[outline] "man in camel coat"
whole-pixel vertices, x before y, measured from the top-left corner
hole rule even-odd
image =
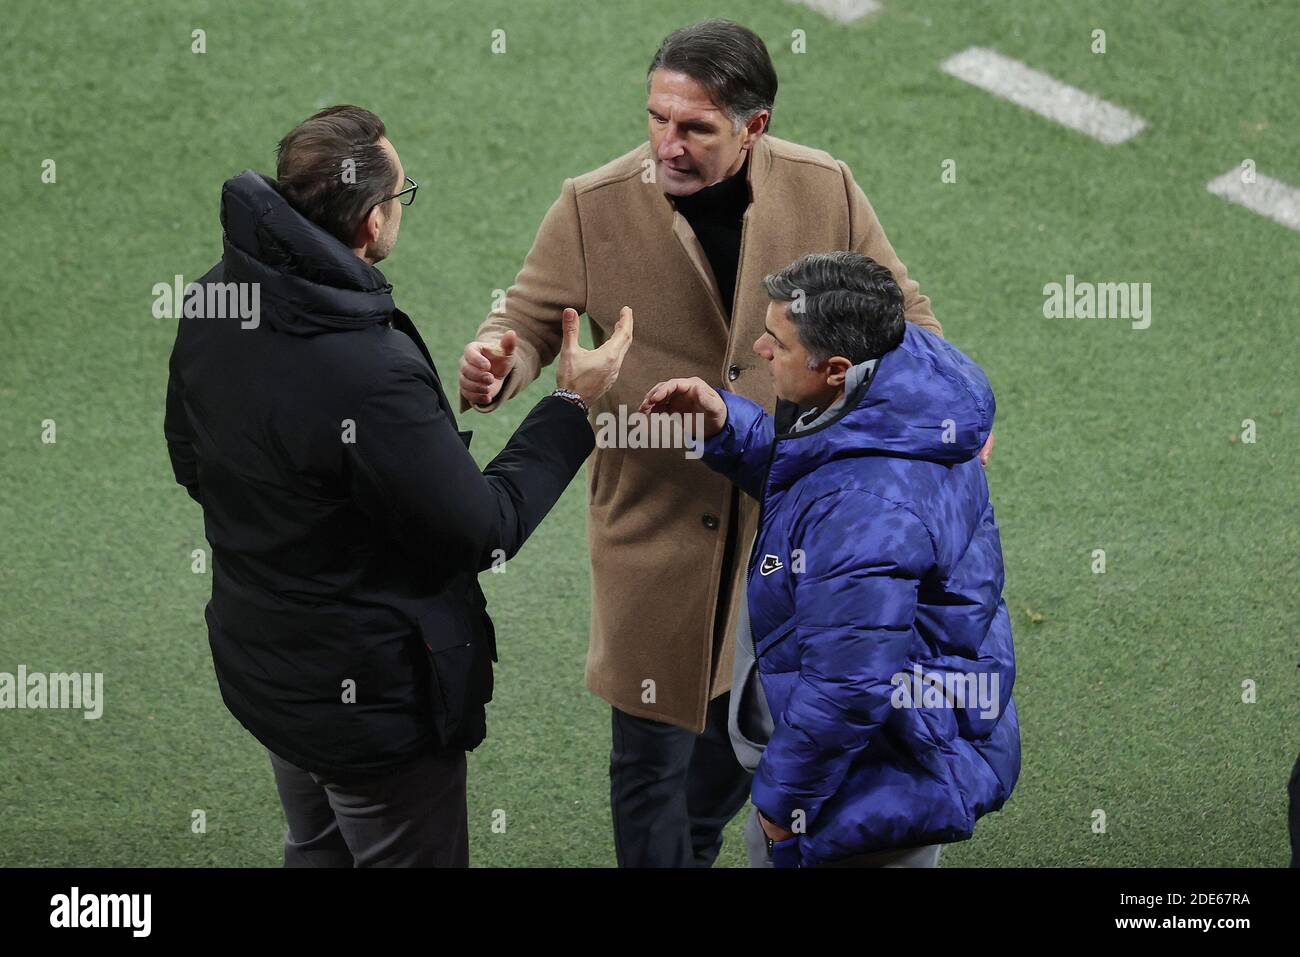
[[[490,412],[521,392],[558,353],[565,309],[587,314],[596,345],[611,335],[623,305],[637,315],[637,336],[614,388],[593,406],[592,414],[635,412],[649,388],[665,378],[695,376],[770,408],[775,399],[769,377],[750,347],[763,332],[767,298],[761,280],[809,252],[853,249],[888,267],[903,292],[906,319],[939,335],[929,301],[910,278],[847,166],[821,151],[772,137],[766,132],[776,94],[777,78],[762,39],[731,21],[711,20],[678,30],[663,42],[647,72],[649,141],[595,170],[565,181],[501,307],[488,316],[460,360],[461,407]],[[759,506],[680,449],[598,447],[588,468],[588,525],[593,593],[586,685],[612,706],[611,802],[619,866],[711,866],[720,848],[722,830],[749,797],[750,775],[736,760],[726,729],[735,627]]]

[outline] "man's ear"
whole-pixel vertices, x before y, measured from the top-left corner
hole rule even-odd
[[[754,115],[749,121],[746,126],[746,132],[745,147],[752,147],[757,138],[765,131],[770,117],[770,111],[764,110]]]
[[[846,379],[847,373],[852,367],[853,363],[843,356],[833,356],[826,361],[827,385],[836,388],[843,387]]]
[[[354,236],[353,249],[364,249],[376,240],[380,236],[381,219],[380,205],[378,204],[370,209],[358,226]]]

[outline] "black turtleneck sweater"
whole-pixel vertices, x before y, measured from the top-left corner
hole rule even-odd
[[[740,248],[742,217],[751,200],[747,176],[749,156],[747,156],[740,170],[728,178],[688,196],[672,197],[675,207],[687,220],[705,252],[721,295],[724,313],[729,323],[732,309]]]

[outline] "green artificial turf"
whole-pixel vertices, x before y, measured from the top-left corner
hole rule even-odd
[[[0,192],[5,248],[0,329],[0,671],[104,671],[107,706],[97,722],[73,712],[0,711],[0,865],[277,865],[283,823],[266,755],[221,704],[201,618],[211,579],[191,572],[191,550],[205,546],[200,509],[173,483],[161,430],[166,366],[176,324],[151,316],[153,283],[200,276],[220,254],[220,184],[247,166],[273,173],[276,140],[321,105],[352,101],[377,111],[421,192],[385,271],[449,380],[461,347],[514,274],[562,180],[602,164],[645,138],[643,72],[660,38],[707,15],[733,15],[766,38],[782,80],[772,132],[846,160],[951,339],[985,366],[998,396],[997,444],[988,474],[1002,535],[1017,648],[1023,772],[1011,801],[942,858],[947,866],[1281,866],[1287,859],[1285,782],[1300,747],[1297,656],[1297,286],[1300,234],[1205,192],[1207,181],[1251,157],[1263,173],[1300,185],[1300,105],[1293,59],[1300,9],[1282,3],[885,0],[883,12],[846,27],[789,2],[429,2],[15,4],[0,43]],[[582,481],[577,481],[505,574],[483,576],[502,651],[486,742],[469,759],[471,858],[479,866],[613,865],[608,799],[609,709],[582,686],[589,603]],[[1151,126],[1128,144],[1105,146],[940,73],[940,61],[971,45],[989,46],[1140,114]],[[1124,321],[1044,319],[1042,286],[1077,280],[1152,283],[1153,324],[1140,332]],[[549,369],[527,394],[493,416],[467,416],[484,463],[554,379]],[[739,817],[730,828],[720,864],[742,866]],[[1234,441],[1247,417],[1257,422],[1257,443]],[[191,53],[191,30],[206,29],[207,53]],[[1107,53],[1089,51],[1095,27],[1107,30]],[[57,444],[40,442],[43,419],[57,422]],[[490,53],[493,29],[506,30],[506,54]],[[41,184],[44,159],[57,161],[57,183]],[[941,183],[943,160],[956,160],[957,183]],[[1090,571],[1096,548],[1106,550],[1106,574]],[[806,53],[790,51],[794,29],[806,31]],[[206,812],[207,833],[192,833],[193,811]]]

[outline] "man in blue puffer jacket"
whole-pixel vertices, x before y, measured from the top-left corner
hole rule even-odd
[[[775,865],[875,866],[917,852],[970,837],[978,817],[1003,807],[1020,773],[1019,729],[1012,693],[1015,666],[999,536],[978,454],[993,428],[994,400],[987,378],[976,364],[948,342],[903,320],[902,296],[889,270],[856,252],[809,255],[764,280],[770,298],[765,333],[753,345],[773,374],[778,400],[775,417],[744,397],[717,392],[698,378],[668,380],[650,389],[640,411],[704,414],[704,461],[763,503],[748,569],[748,635],[767,705],[769,738],[756,769],[751,795]]]

